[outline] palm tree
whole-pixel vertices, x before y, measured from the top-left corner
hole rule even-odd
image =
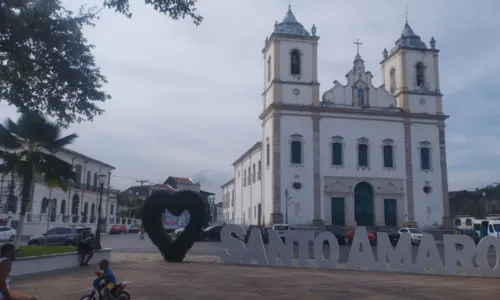
[[[71,164],[60,159],[55,156],[58,150],[73,142],[77,135],[73,134],[60,138],[60,128],[54,123],[48,120],[42,115],[36,112],[31,112],[27,113],[23,113],[16,123],[8,118],[4,125],[0,125],[0,145],[4,150],[0,150],[0,158],[4,159],[0,166],[0,173],[5,173],[14,172],[19,176],[21,183],[21,203],[20,218],[17,230],[17,236],[14,244],[17,249],[23,232],[23,225],[26,213],[32,194],[32,189],[36,180],[36,175],[42,175],[45,181],[51,186],[58,186],[66,190],[70,179],[75,179],[76,175]]]

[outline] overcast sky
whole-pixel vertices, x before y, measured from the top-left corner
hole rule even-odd
[[[262,107],[263,60],[261,54],[265,39],[272,31],[274,22],[283,18],[287,10],[288,0],[201,0],[198,11],[206,18],[199,28],[187,20],[175,22],[139,1],[132,0],[133,19],[128,19],[107,9],[103,11],[96,27],[85,29],[88,40],[96,45],[95,54],[97,62],[110,83],[105,88],[114,98],[101,106],[106,112],[92,123],[75,124],[69,131],[78,133],[80,137],[71,148],[117,167],[111,185],[123,189],[135,184],[135,179],[144,179],[160,183],[168,176],[188,176],[201,181],[203,189],[219,193],[221,184],[232,176],[231,164],[261,137],[261,128],[258,116]],[[344,76],[351,67],[356,48],[353,42],[359,37],[363,44],[360,51],[367,68],[375,75],[374,86],[381,84],[379,63],[383,48],[390,49],[400,34],[405,20],[405,5],[408,5],[409,21],[415,32],[427,43],[433,35],[440,50],[440,71],[445,113],[451,116],[447,123],[448,168],[450,189],[469,189],[492,183],[500,178],[499,103],[498,73],[500,69],[500,39],[498,35],[500,0],[484,0],[473,2],[466,0],[386,0],[380,1],[292,0],[292,8],[298,20],[308,29],[315,23],[319,37],[319,77],[322,93],[332,87],[334,79],[345,83]],[[16,118],[15,110],[0,101],[0,119]],[[78,4],[101,5],[102,0],[65,0],[69,8],[76,8]]]

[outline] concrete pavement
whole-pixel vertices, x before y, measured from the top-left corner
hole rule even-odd
[[[121,258],[111,264],[118,280],[132,281],[127,289],[134,300],[185,299],[221,300],[246,299],[261,297],[268,299],[344,299],[355,300],[359,299],[372,300],[379,299],[418,300],[473,299],[477,297],[497,297],[500,290],[496,279],[461,277],[441,277],[426,275],[409,275],[398,273],[377,273],[362,271],[328,270],[295,268],[225,265],[213,263],[188,262],[182,263],[165,263],[159,255],[131,254],[120,254]],[[41,300],[47,299],[58,300],[79,299],[84,295],[83,291],[92,285],[94,267],[78,268],[58,273],[12,278],[12,289],[36,295]],[[197,257],[189,257],[192,262]]]

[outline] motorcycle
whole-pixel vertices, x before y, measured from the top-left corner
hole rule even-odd
[[[125,289],[130,282],[126,281],[125,281],[115,285],[115,286],[110,292],[110,294],[107,300],[130,300],[131,298],[130,294],[126,291],[125,290]],[[93,288],[92,289],[88,289],[84,292],[87,294],[80,299],[81,300],[103,300],[103,296],[101,292],[102,289],[98,290],[97,290]],[[102,275],[100,272],[95,272],[95,276],[99,277]]]

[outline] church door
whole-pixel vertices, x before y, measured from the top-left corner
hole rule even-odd
[[[343,198],[335,198],[335,197],[331,199],[331,211],[332,225],[337,225],[344,226],[345,224],[345,199]]]
[[[374,218],[373,191],[372,187],[369,183],[365,182],[360,182],[355,188],[355,219],[357,226],[374,226]]]
[[[397,203],[396,199],[384,199],[384,211],[385,225],[387,226],[391,226],[396,227],[397,225]]]

